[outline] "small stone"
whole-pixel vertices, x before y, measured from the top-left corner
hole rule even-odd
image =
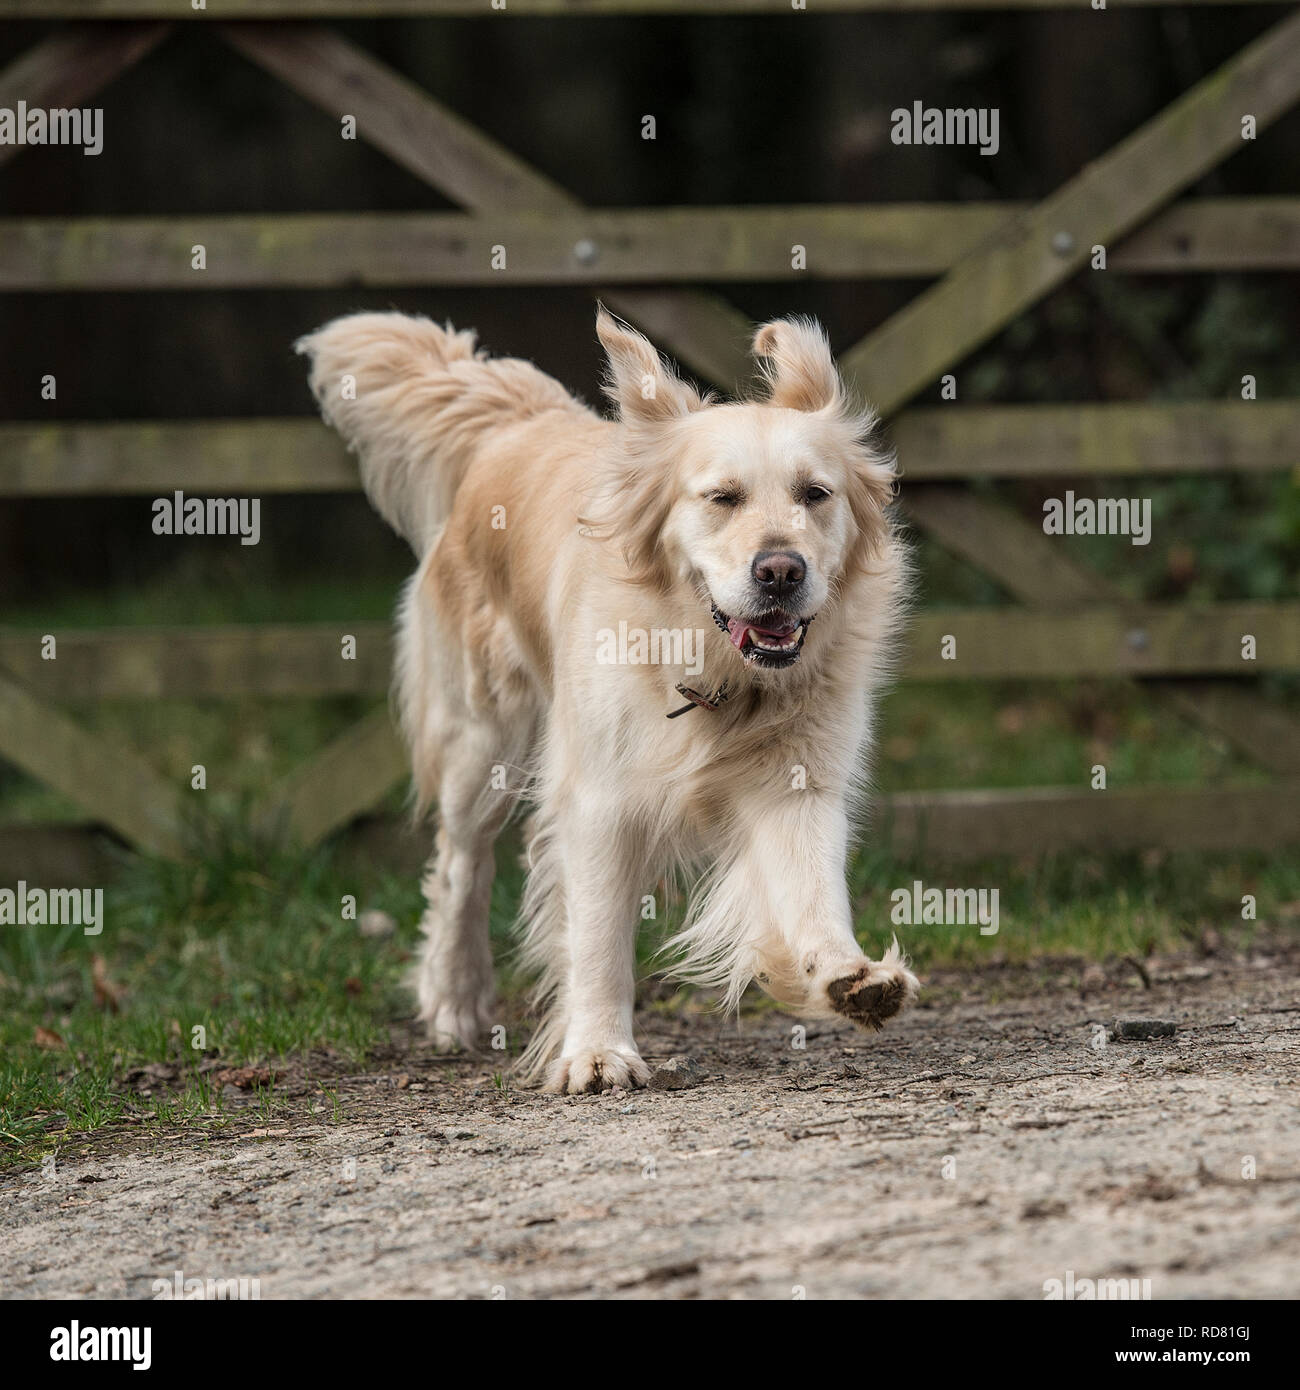
[[[657,1066],[649,1081],[649,1088],[653,1090],[675,1090],[686,1089],[699,1084],[703,1078],[702,1069],[694,1059],[685,1055],[679,1055],[670,1058]]]
[[[396,929],[396,919],[384,910],[372,909],[361,913],[358,924],[361,935],[372,938],[383,938],[391,935]]]
[[[1144,1018],[1116,1018],[1114,1028],[1115,1039],[1140,1040],[1175,1036],[1176,1024],[1171,1020]]]

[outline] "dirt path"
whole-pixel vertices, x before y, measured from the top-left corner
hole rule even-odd
[[[54,1177],[12,1173],[0,1182],[0,1272],[4,1296],[151,1296],[153,1280],[259,1278],[261,1296],[586,1297],[982,1297],[1043,1298],[1046,1279],[1149,1279],[1153,1298],[1295,1296],[1300,1266],[1300,949],[1266,948],[1243,959],[1155,963],[1149,992],[1126,965],[1111,972],[1067,966],[932,976],[923,1007],[880,1037],[812,1027],[804,1051],[792,1047],[791,1020],[768,1013],[742,1025],[645,1018],[648,1057],[689,1052],[704,1075],[691,1089],[560,1099],[500,1091],[483,1065],[395,1051],[391,1071],[338,1081],[341,1120],[304,1079],[296,1116],[259,1121],[249,1112],[228,1129],[169,1137],[107,1136],[59,1163]],[[1094,1045],[1095,1028],[1121,1014],[1176,1019],[1174,1039]]]

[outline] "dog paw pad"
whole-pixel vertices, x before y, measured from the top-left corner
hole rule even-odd
[[[915,997],[918,987],[915,978],[906,970],[896,966],[869,963],[851,974],[831,981],[827,988],[827,994],[833,1009],[859,1026],[877,1032],[890,1019],[902,1011]]]

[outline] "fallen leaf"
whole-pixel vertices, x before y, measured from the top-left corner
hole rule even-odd
[[[49,1050],[58,1050],[67,1047],[64,1041],[58,1033],[50,1029],[37,1025],[34,1030],[33,1040],[36,1046]]]
[[[92,958],[92,979],[95,1001],[98,1006],[114,1013],[118,1013],[122,990],[108,978],[106,961],[102,955],[96,953]]]
[[[257,1086],[272,1085],[277,1078],[277,1073],[268,1068],[249,1067],[227,1068],[216,1072],[212,1079],[216,1086],[232,1085],[240,1089],[250,1090]]]

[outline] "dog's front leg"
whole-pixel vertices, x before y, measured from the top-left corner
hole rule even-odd
[[[645,1085],[650,1074],[633,1041],[637,907],[647,877],[645,849],[628,825],[622,808],[601,796],[577,791],[560,814],[556,831],[562,858],[567,919],[563,944],[565,958],[560,964],[563,980],[554,1007],[562,1011],[563,1035],[561,1055],[548,1070],[546,1090],[569,1094]]]
[[[812,1016],[843,1015],[861,1027],[876,1030],[915,999],[919,986],[894,944],[875,962],[864,954],[856,940],[846,879],[849,819],[843,798],[829,792],[798,790],[747,808],[745,847],[734,870],[759,889],[762,915],[755,959],[761,982],[776,998]]]

